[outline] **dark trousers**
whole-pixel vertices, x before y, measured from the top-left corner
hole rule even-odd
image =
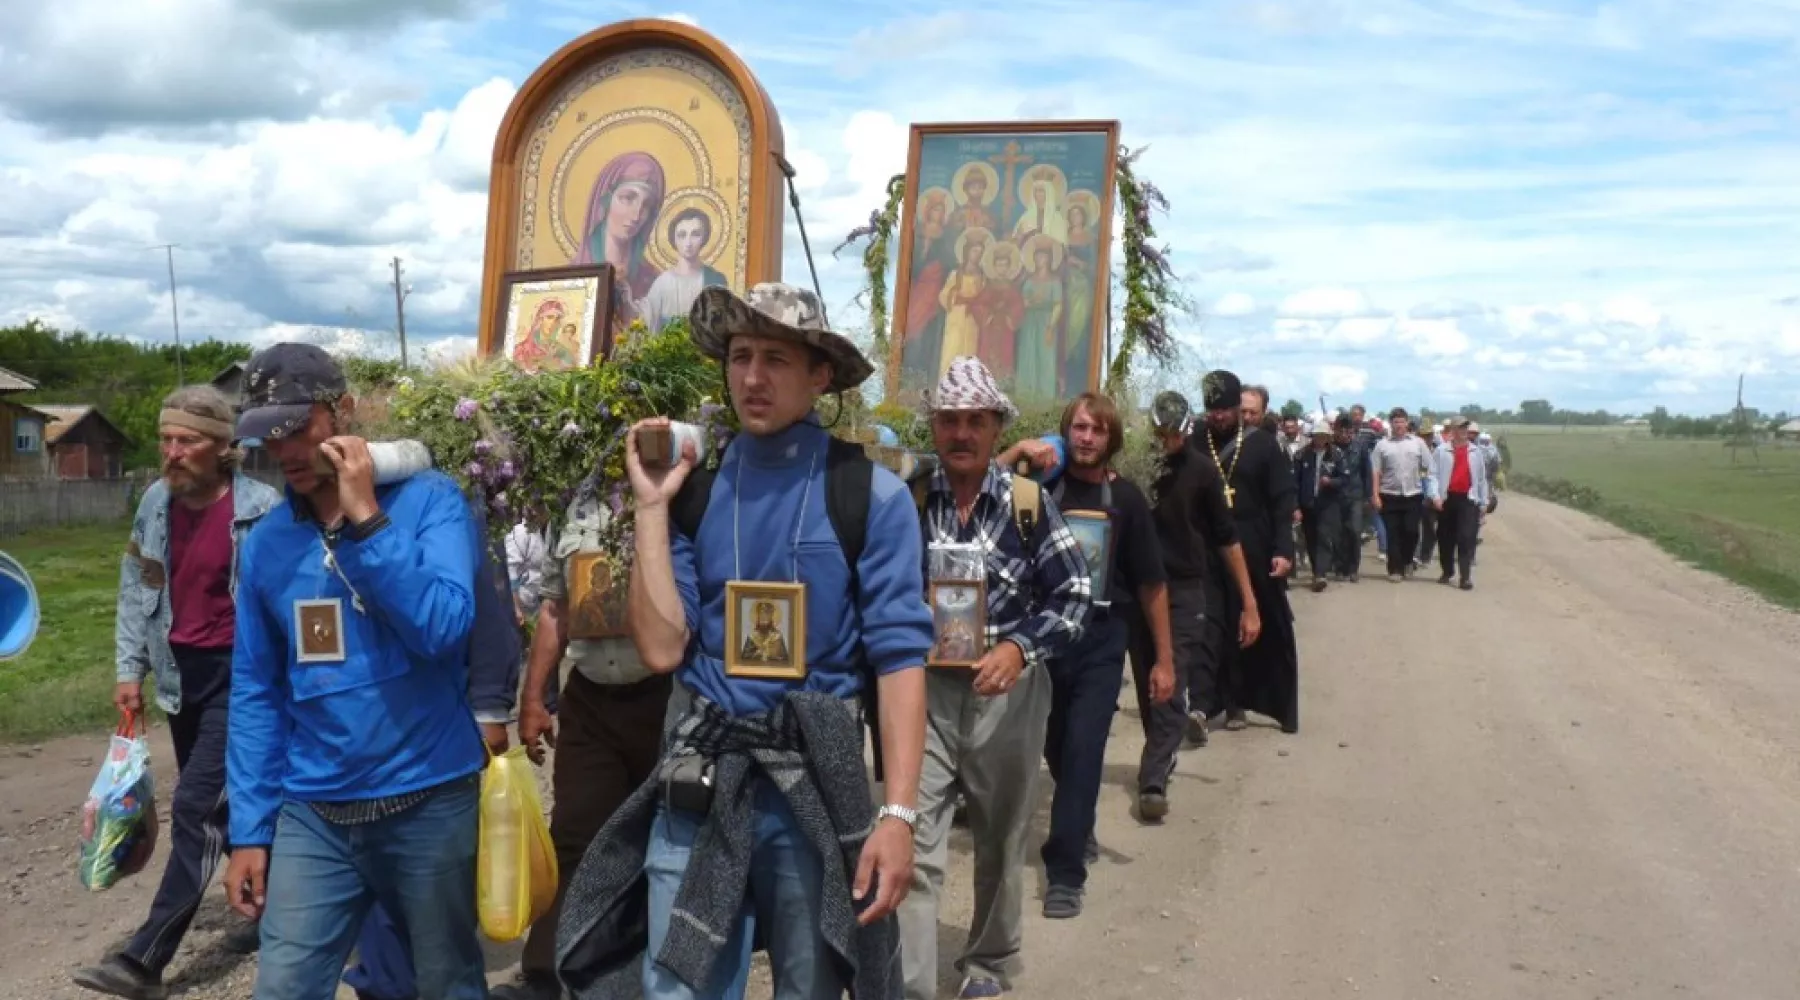
[[[1339,509],[1337,541],[1334,549],[1335,571],[1347,577],[1359,573],[1362,554],[1362,532],[1365,521],[1366,502],[1351,498],[1346,498],[1337,505]]]
[[[219,860],[229,848],[225,758],[232,650],[175,646],[174,651],[182,692],[182,710],[168,718],[179,776],[170,803],[169,857],[148,917],[123,949],[123,955],[159,976],[172,959],[206,894],[211,892]]]
[[[1446,578],[1450,577],[1454,567],[1462,581],[1470,581],[1482,510],[1470,500],[1467,493],[1452,493],[1447,496],[1439,519],[1438,556],[1442,575]]]
[[[1217,626],[1209,617],[1205,585],[1195,581],[1171,581],[1168,588],[1175,692],[1171,700],[1158,706],[1150,700],[1149,674],[1155,662],[1155,644],[1146,618],[1140,613],[1130,623],[1130,656],[1137,704],[1145,739],[1137,782],[1139,791],[1166,791],[1185,733],[1189,709],[1215,713],[1223,709],[1223,694],[1216,640]]]
[[[557,856],[560,882],[555,903],[530,929],[521,960],[521,971],[528,975],[554,975],[556,931],[564,892],[592,840],[619,806],[650,778],[661,755],[664,719],[673,684],[673,675],[658,675],[630,685],[600,685],[576,671],[571,672],[560,698],[556,752],[552,780],[554,800],[550,820],[551,836]]]
[[[1097,608],[1082,639],[1064,655],[1050,662],[1052,700],[1046,735],[1045,759],[1055,785],[1048,836],[1040,851],[1050,885],[1083,888],[1087,877],[1086,846],[1095,826],[1098,800],[1102,786],[1106,743],[1119,696],[1130,631],[1124,618]]]
[[[1346,513],[1343,506],[1335,498],[1327,497],[1316,504],[1314,508],[1302,512],[1302,527],[1306,546],[1311,558],[1311,576],[1317,580],[1333,572],[1341,572],[1338,550],[1342,543],[1343,523]]]
[[[1418,496],[1405,496],[1382,494],[1381,516],[1387,530],[1388,540],[1386,556],[1388,575],[1402,575],[1408,570],[1418,550],[1420,533],[1422,498]]]
[[[1422,564],[1428,564],[1436,555],[1438,548],[1439,515],[1428,500],[1422,500],[1420,507],[1420,538],[1415,560]]]

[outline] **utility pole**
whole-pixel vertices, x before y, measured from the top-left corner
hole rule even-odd
[[[401,260],[397,255],[391,261],[394,277],[392,283],[395,297],[397,320],[397,329],[402,367],[404,369],[408,367],[404,309],[404,302],[410,291],[410,287],[403,284],[403,269]]]
[[[176,354],[178,386],[185,385],[184,367],[179,325],[176,283],[173,261],[173,251],[178,245],[166,244],[150,249],[164,249],[166,254],[169,282],[169,291],[171,303],[171,314]]]

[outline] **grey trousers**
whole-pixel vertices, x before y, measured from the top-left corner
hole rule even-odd
[[[937,997],[939,900],[946,866],[953,805],[959,788],[965,796],[974,849],[974,911],[967,943],[956,965],[963,975],[992,978],[1008,986],[1021,969],[1023,899],[1027,872],[1027,830],[1033,811],[1051,701],[1051,679],[1047,670],[1027,668],[1011,693],[989,699],[974,694],[972,670],[927,668],[927,733],[918,801],[920,815],[915,837],[915,866],[910,893],[899,910],[906,1000],[933,1000]]]

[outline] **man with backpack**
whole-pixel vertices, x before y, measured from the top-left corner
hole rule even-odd
[[[675,676],[664,755],[654,774],[616,810],[568,883],[557,935],[557,972],[564,985],[581,997],[677,1000],[742,997],[756,941],[768,946],[776,996],[797,998],[890,997],[897,993],[898,937],[892,914],[912,883],[914,813],[925,728],[925,681],[920,668],[931,641],[916,517],[900,479],[821,426],[817,398],[857,387],[873,370],[849,339],[829,330],[817,296],[790,286],[765,282],[740,299],[726,288],[705,289],[689,315],[695,346],[722,364],[741,429],[714,471],[695,468],[701,456],[686,442],[666,467],[644,461],[642,436],[668,427],[662,419],[640,422],[627,442],[627,467],[634,495],[634,554],[628,600],[629,634],[646,669]],[[776,600],[791,663],[745,662],[739,648],[760,600]],[[875,810],[864,762],[858,702],[878,697],[885,805]]]
[[[931,426],[940,467],[913,487],[928,548],[928,580],[955,584],[961,593],[977,582],[985,596],[985,633],[974,665],[931,665],[927,672],[928,719],[912,892],[900,911],[907,1000],[933,1000],[937,995],[938,907],[955,791],[966,794],[975,858],[975,922],[957,965],[964,977],[958,1000],[1000,997],[1020,970],[1027,834],[1052,697],[1049,661],[1065,654],[1082,635],[1091,606],[1091,581],[1080,546],[1054,503],[1032,480],[1006,473],[994,459],[999,433],[1017,413],[984,364],[972,356],[954,358],[931,399]]]

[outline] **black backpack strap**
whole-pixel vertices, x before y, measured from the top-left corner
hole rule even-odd
[[[833,437],[828,444],[824,492],[826,513],[840,544],[849,572],[850,592],[853,601],[860,590],[859,562],[866,545],[868,516],[872,498],[873,463],[862,445]],[[879,721],[879,681],[865,656],[859,638],[856,655],[858,671],[863,674],[863,702],[864,720],[870,733],[875,780],[885,780]]]
[[[697,467],[692,469],[671,503],[671,523],[691,541],[696,539],[709,503],[711,490],[716,478],[716,470]]]
[[[833,437],[829,441],[826,468],[825,500],[828,517],[838,538],[848,566],[853,590],[858,582],[858,564],[866,543],[867,521],[872,495],[872,481],[874,465],[862,445]]]

